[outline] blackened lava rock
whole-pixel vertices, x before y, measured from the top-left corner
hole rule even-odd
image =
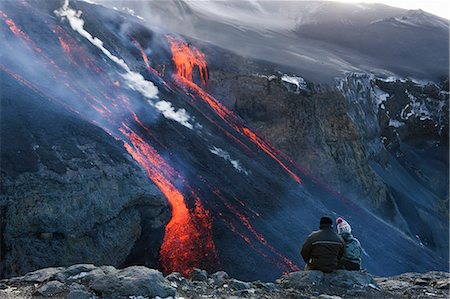
[[[52,268],[47,268],[41,269],[28,273],[21,277],[17,277],[10,280],[14,281],[30,282],[41,283],[47,281],[48,281],[56,274],[63,270],[65,268],[59,267],[50,267]]]
[[[134,296],[142,296],[152,298],[158,296],[163,298],[175,295],[175,290],[163,276],[161,272],[141,266],[133,266],[111,273],[97,276],[93,278],[89,286],[92,290],[106,298],[116,298]]]
[[[377,284],[370,274],[364,272],[356,271],[338,270],[332,273],[324,273],[320,271],[309,271],[293,272],[282,277],[281,282],[281,286],[284,288],[288,288],[301,289],[314,286],[320,289],[326,289],[335,287],[339,288],[350,289],[355,287],[360,288],[378,288]]]
[[[338,270],[333,273],[329,274],[324,274],[325,281],[329,282],[331,285],[339,287],[348,288],[358,287],[362,288],[367,287],[370,285],[376,286],[377,285],[373,278],[372,278],[370,274],[363,272],[358,271],[354,271]]]
[[[69,292],[67,296],[67,299],[89,299],[93,297],[93,294],[89,292],[88,288],[83,285],[76,283],[72,283],[69,287]]]
[[[324,273],[320,271],[301,271],[297,272],[293,272],[286,275],[281,278],[280,285],[284,288],[288,288],[301,289],[312,286],[316,285],[322,282],[324,278]]]
[[[210,276],[213,280],[213,283],[218,286],[220,287],[223,286],[229,277],[227,273],[224,271],[219,271],[210,275]]]
[[[83,277],[83,274],[91,271],[95,269],[96,267],[92,264],[77,264],[69,267],[59,272],[54,275],[54,279],[58,280],[62,282],[67,282],[67,280],[75,280],[80,277]]]
[[[252,288],[252,284],[248,282],[244,282],[236,279],[230,279],[229,283],[228,283],[231,288],[235,290],[246,290]]]
[[[185,278],[180,274],[182,273],[177,272],[173,272],[171,273],[165,277],[168,280],[172,282],[178,282],[183,280]]]
[[[1,175],[0,186],[1,191],[0,202],[0,244],[2,251],[0,258],[0,277],[8,277],[21,275],[40,268],[55,266],[67,266],[78,263],[122,265],[132,256],[134,263],[151,265],[158,259],[150,254],[160,250],[165,225],[170,218],[170,209],[167,201],[160,191],[148,178],[145,172],[128,154],[122,145],[95,125],[75,117],[57,105],[51,104],[41,95],[32,91],[24,92],[22,86],[1,72],[0,77],[0,88],[3,92],[0,122],[2,140],[9,140],[0,144]],[[148,261],[141,260],[135,255],[143,250],[135,249],[141,242],[151,246],[145,252]]]
[[[35,295],[40,295],[46,297],[51,297],[57,294],[59,294],[65,291],[65,285],[62,283],[58,281],[49,281],[42,286],[38,289],[36,290]]]
[[[195,281],[202,281],[206,282],[208,278],[208,274],[207,271],[195,268],[189,273],[189,279]]]

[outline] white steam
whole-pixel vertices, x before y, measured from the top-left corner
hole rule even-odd
[[[185,109],[181,109],[175,110],[172,106],[170,102],[162,100],[156,103],[155,106],[166,118],[175,120],[181,124],[193,130],[193,126],[189,123],[190,117],[187,113]]]
[[[185,109],[180,109],[176,110],[171,104],[172,103],[162,100],[155,103],[151,99],[158,99],[158,89],[152,82],[148,81],[139,73],[131,71],[125,61],[112,54],[109,50],[105,48],[102,41],[96,37],[93,37],[89,32],[84,29],[84,21],[81,17],[82,12],[73,10],[69,6],[69,0],[65,0],[65,2],[59,10],[55,10],[54,13],[59,17],[67,19],[72,29],[77,32],[100,50],[112,61],[121,67],[125,72],[122,76],[129,88],[142,94],[148,101],[148,103],[162,113],[165,118],[173,120],[190,129],[193,129],[193,125],[189,123],[190,118]]]
[[[228,152],[220,148],[213,146],[213,148],[208,150],[212,153],[222,158],[230,163],[237,171],[245,174],[248,175],[248,172],[242,167],[240,162],[237,160],[233,160]]]

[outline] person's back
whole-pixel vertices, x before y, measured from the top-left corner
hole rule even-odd
[[[337,269],[339,260],[341,259],[344,253],[344,241],[337,233],[333,231],[331,218],[326,217],[322,217],[320,221],[320,230],[312,232],[307,238],[302,246],[301,253],[302,257],[307,265],[306,266],[305,270],[318,270],[329,273]]]
[[[336,221],[337,225],[338,233],[342,238],[345,242],[345,252],[343,256],[340,261],[340,267],[347,270],[361,270],[361,257],[362,249],[359,240],[352,235],[351,226],[343,219],[339,217]]]

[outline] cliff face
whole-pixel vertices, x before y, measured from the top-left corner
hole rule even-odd
[[[164,227],[171,215],[165,199],[135,162],[125,155],[121,145],[99,128],[74,118],[56,107],[45,102],[35,93],[23,93],[18,85],[7,76],[1,76],[1,90],[8,90],[8,96],[2,97],[1,124],[1,151],[2,173],[0,205],[1,233],[0,276],[8,276],[22,274],[40,267],[52,265],[67,265],[84,261],[101,264],[123,265],[128,262],[138,262],[156,265],[158,252],[164,231]],[[133,250],[148,250],[147,261],[134,260]]]
[[[444,257],[448,251],[448,237],[437,232],[448,231],[448,141],[448,109],[449,105],[448,80],[439,84],[414,82],[410,80],[391,79],[387,80],[378,79],[369,74],[352,74],[337,80],[336,87],[324,87],[310,82],[306,83],[301,77],[283,75],[272,70],[276,75],[255,74],[262,71],[270,74],[271,68],[254,68],[253,63],[240,60],[239,67],[234,69],[217,66],[210,73],[211,78],[210,91],[238,113],[264,136],[290,156],[315,177],[349,197],[365,205],[423,244],[431,247]]]

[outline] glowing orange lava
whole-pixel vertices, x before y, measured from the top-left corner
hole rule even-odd
[[[195,207],[190,211],[187,206],[183,194],[173,185],[172,181],[180,179],[180,175],[172,168],[165,161],[156,151],[134,132],[124,124],[119,130],[126,136],[130,143],[124,142],[125,148],[136,161],[146,170],[149,177],[157,186],[167,198],[172,208],[172,217],[165,229],[165,233],[162,245],[160,251],[160,257],[163,269],[166,274],[177,270],[186,276],[192,268],[204,265],[217,265],[217,253],[212,237],[212,230],[210,218],[207,211],[203,208],[199,199],[195,197]]]
[[[170,43],[174,62],[176,67],[177,74],[181,77],[191,82],[193,81],[193,77],[194,67],[197,66],[199,71],[202,82],[205,86],[207,84],[208,78],[207,66],[204,54],[194,47],[190,47],[187,43],[180,41],[168,35],[168,39]]]
[[[143,136],[147,135],[154,138],[150,131],[138,118],[128,98],[120,93],[111,96],[96,85],[109,86],[116,90],[120,85],[98,74],[99,83],[95,85],[83,85],[71,80],[54,61],[48,58],[42,49],[36,46],[29,36],[14,23],[7,15],[0,11],[0,17],[8,26],[12,33],[18,37],[28,49],[40,55],[56,82],[60,82],[79,100],[76,104],[90,109],[89,113],[81,114],[71,106],[75,104],[69,97],[56,99],[49,94],[42,92],[32,84],[2,65],[0,67],[9,73],[20,82],[51,100],[56,102],[86,118],[94,124],[100,127],[117,140],[121,140],[129,153],[145,170],[148,176],[167,198],[172,208],[172,217],[165,229],[163,243],[160,249],[160,256],[161,264],[165,273],[177,271],[185,275],[194,267],[217,270],[219,263],[216,249],[212,236],[212,221],[208,212],[202,205],[200,200],[191,190],[188,195],[193,207],[189,207],[184,195],[176,186],[176,182],[184,184],[183,189],[190,190],[185,179],[180,176],[158,153],[155,149],[146,142]],[[84,65],[96,74],[102,72],[83,49],[59,26],[55,26],[52,31],[57,35],[62,49],[71,63],[79,66]],[[144,131],[134,132],[131,127],[144,127]],[[122,114],[129,111],[129,115]],[[148,59],[144,61],[149,65]]]
[[[206,60],[204,54],[197,49],[189,45],[183,41],[170,36],[167,36],[170,45],[176,70],[176,75],[175,80],[183,87],[193,92],[202,100],[210,106],[217,114],[221,118],[231,127],[236,131],[245,136],[253,143],[263,150],[285,170],[296,182],[300,184],[301,180],[277,155],[277,151],[267,142],[257,135],[247,127],[228,109],[217,100],[192,81],[193,77],[194,67],[198,68],[202,82],[206,85],[208,80]]]

